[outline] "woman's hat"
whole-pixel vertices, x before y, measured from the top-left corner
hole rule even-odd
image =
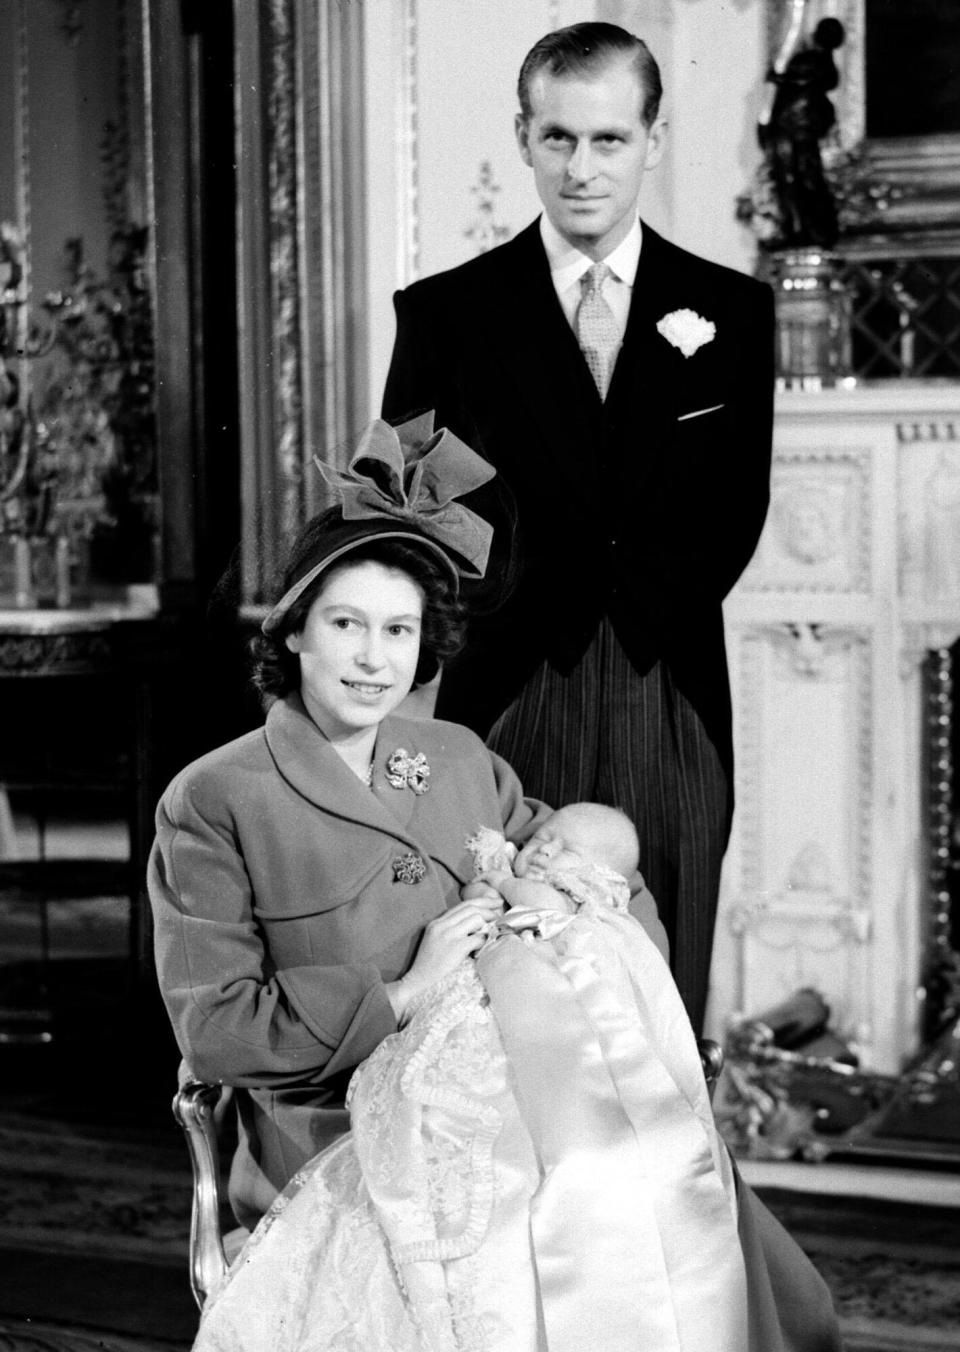
[[[435,432],[433,411],[395,427],[378,418],[366,429],[344,472],[313,458],[318,469],[339,502],[339,513],[331,513],[330,526],[320,532],[316,547],[303,562],[303,571],[269,612],[260,628],[266,634],[276,629],[293,604],[326,568],[370,539],[402,539],[415,542],[437,557],[451,574],[455,587],[461,578],[483,578],[494,531],[490,525],[470,509],[455,500],[495,478],[495,469],[446,428]]]

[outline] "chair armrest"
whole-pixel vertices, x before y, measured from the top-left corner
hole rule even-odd
[[[724,1055],[722,1047],[715,1041],[708,1038],[698,1040],[698,1047],[710,1098],[712,1100],[718,1079],[724,1065]]]
[[[220,1190],[219,1157],[214,1111],[221,1096],[222,1086],[190,1080],[185,1082],[174,1097],[172,1107],[175,1119],[185,1132],[194,1179],[190,1240],[190,1284],[195,1299],[201,1310],[209,1295],[222,1282],[228,1268],[220,1230]]]

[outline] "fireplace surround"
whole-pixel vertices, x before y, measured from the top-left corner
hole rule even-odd
[[[725,607],[734,706],[737,810],[722,881],[707,1032],[728,1042],[728,1055],[776,1070],[781,1082],[819,1069],[794,1052],[750,1035],[749,1019],[809,987],[830,1009],[830,1027],[858,1064],[825,1068],[836,1093],[852,1087],[861,1101],[851,1126],[888,1108],[893,1099],[955,1091],[960,972],[958,952],[960,833],[954,761],[958,735],[954,715],[960,629],[960,404],[955,383],[897,381],[844,389],[785,391],[778,395],[770,514],[755,557]],[[796,1120],[798,1138],[812,1126]]]

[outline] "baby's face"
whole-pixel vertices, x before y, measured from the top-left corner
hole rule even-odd
[[[542,878],[547,871],[579,865],[592,857],[592,851],[559,811],[551,817],[540,827],[521,849],[514,863],[514,870],[517,877]]]

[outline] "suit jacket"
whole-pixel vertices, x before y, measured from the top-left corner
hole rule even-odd
[[[148,874],[159,982],[182,1054],[199,1078],[238,1087],[242,1139],[231,1177],[231,1199],[242,1223],[251,1225],[302,1164],[347,1126],[341,1106],[351,1070],[398,1026],[383,985],[407,971],[425,924],[460,899],[460,887],[474,876],[466,841],[482,824],[498,828],[516,842],[526,839],[550,810],[524,796],[515,774],[468,729],[447,723],[387,718],[379,730],[375,760],[379,767],[397,747],[425,754],[431,769],[430,793],[392,789],[378,773],[373,793],[350,771],[294,696],[272,705],[265,726],[192,763],[175,778],[161,799]],[[426,874],[416,886],[396,880],[394,862],[411,853],[423,859]]]
[[[700,715],[729,768],[731,762],[730,705],[720,604],[753,554],[768,506],[773,394],[773,311],[770,287],[677,248],[646,225],[625,336],[606,400],[602,403],[554,289],[536,221],[515,239],[450,271],[420,281],[396,295],[397,337],[383,403],[384,416],[392,420],[425,408],[497,467],[502,482],[475,495],[471,505],[492,518],[499,534],[492,571],[501,578],[519,561],[521,578],[503,608],[474,622],[468,649],[444,673],[437,711],[485,732],[545,658],[567,672],[579,661],[605,613],[638,672],[662,658]],[[656,329],[665,314],[688,309],[715,324],[715,336],[688,357]],[[519,534],[513,530],[507,486],[519,516]]]

